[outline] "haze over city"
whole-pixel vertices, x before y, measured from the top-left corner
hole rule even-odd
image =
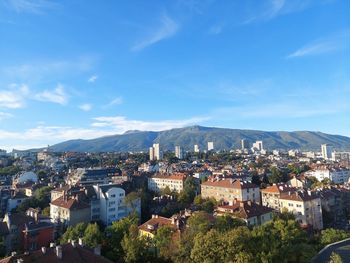
[[[150,130],[157,131],[197,124],[207,126],[274,131],[310,130],[349,136],[350,107],[348,102],[350,95],[349,79],[350,3],[344,0],[297,0],[239,1],[189,0],[167,1],[106,1],[103,5],[98,2],[74,1],[22,0],[1,0],[0,8],[0,147],[8,150],[40,147],[71,139],[86,139],[122,133],[128,130]]]

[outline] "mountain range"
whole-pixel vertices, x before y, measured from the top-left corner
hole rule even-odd
[[[325,134],[321,132],[305,131],[295,131],[291,132],[281,131],[268,131],[248,130],[195,126],[190,127],[178,128],[161,131],[128,131],[123,134],[102,137],[94,139],[84,140],[80,139],[67,141],[50,146],[50,150],[59,152],[64,151],[91,152],[106,152],[110,151],[125,152],[148,151],[149,147],[154,143],[160,143],[161,151],[174,151],[174,147],[177,145],[181,146],[185,151],[193,151],[194,144],[198,144],[201,150],[206,150],[208,141],[213,141],[215,150],[227,150],[241,148],[241,139],[246,139],[250,145],[257,140],[262,140],[265,148],[270,150],[274,149],[285,150],[293,149],[308,150],[315,150],[320,151],[321,144],[331,144],[336,150],[350,150],[350,138],[345,136]]]

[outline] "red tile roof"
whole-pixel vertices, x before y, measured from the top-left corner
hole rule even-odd
[[[209,178],[208,181],[202,183],[202,185],[218,187],[227,188],[241,189],[254,188],[258,188],[258,186],[252,183],[246,181],[242,181],[234,179],[217,179]]]
[[[279,193],[279,194],[287,192],[292,192],[296,191],[296,188],[289,186],[285,184],[274,184],[274,185],[266,187],[265,189],[261,189],[261,192],[264,193]]]
[[[172,219],[159,216],[156,215],[156,216],[152,218],[143,224],[139,226],[139,229],[150,233],[155,233],[159,227],[165,226],[176,227],[173,223],[172,225]]]
[[[75,198],[69,198],[65,200],[63,196],[61,197],[60,197],[51,202],[51,204],[59,207],[66,208],[70,210],[74,210],[85,209],[90,207],[89,204],[86,203]]]
[[[223,214],[227,213],[236,215],[238,217],[244,219],[248,219],[252,217],[259,216],[269,213],[273,211],[274,210],[270,208],[265,206],[259,205],[253,202],[247,201],[235,201],[234,205],[230,205],[218,206],[217,211],[218,213]]]

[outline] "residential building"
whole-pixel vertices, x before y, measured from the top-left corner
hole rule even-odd
[[[246,139],[242,139],[241,142],[241,150],[244,150],[249,149],[249,143]]]
[[[209,198],[213,197],[218,201],[222,201],[229,202],[235,199],[239,201],[247,201],[249,200],[256,203],[260,204],[260,191],[258,186],[249,182],[245,181],[241,181],[236,179],[231,179],[223,178],[225,179],[217,178],[209,178],[208,181],[201,183],[201,196],[204,198]]]
[[[194,151],[195,153],[199,153],[200,152],[199,145],[195,144],[197,145],[194,145]]]
[[[149,148],[149,156],[151,161],[156,160],[161,160],[162,158],[162,154],[160,150],[160,144],[158,143],[154,144],[153,145],[153,146]]]
[[[53,223],[62,224],[67,226],[71,226],[81,222],[90,222],[91,218],[91,206],[87,202],[80,200],[79,194],[74,197],[70,197],[65,194],[64,195],[50,202],[50,218]]]
[[[296,188],[293,187],[286,184],[274,184],[271,186],[269,186],[264,189],[261,189],[262,205],[268,207],[269,207],[277,211],[280,211],[280,201],[279,201],[282,194],[287,193],[291,193],[296,191]]]
[[[170,190],[173,190],[177,192],[181,192],[182,191],[184,186],[184,182],[186,178],[186,175],[182,173],[166,174],[162,174],[158,173],[148,178],[148,189],[155,192],[160,192],[160,190],[169,187]]]
[[[319,196],[314,193],[310,191],[297,191],[293,193],[282,194],[280,198],[280,212],[286,211],[290,212],[294,214],[296,219],[303,227],[307,227],[311,226],[314,229],[319,230],[323,229],[323,222],[322,213],[321,200]]]
[[[183,159],[183,152],[181,147],[179,146],[175,146],[175,154],[176,158],[181,159]]]
[[[136,212],[140,217],[141,213],[141,201],[139,197],[129,203],[125,203],[125,198],[126,194],[124,189],[118,184],[106,184],[104,185],[93,185],[97,197],[91,200],[91,220],[95,221],[100,220],[106,225],[111,225],[115,221],[119,220],[127,216],[131,213]]]
[[[210,151],[214,150],[214,142],[208,142],[208,151]]]
[[[330,160],[332,157],[332,153],[333,147],[331,145],[327,144],[322,144],[321,146],[322,158],[326,160]]]
[[[255,141],[257,142],[253,143],[253,148],[252,146],[253,150],[254,151],[262,151],[264,149],[263,146],[263,142],[261,141]]]
[[[105,184],[111,182],[113,177],[117,175],[117,169],[115,168],[79,168],[75,170],[70,172],[66,180],[67,184],[72,185],[84,185]]]
[[[305,176],[313,176],[317,178],[317,180],[321,181],[327,178],[328,179],[333,182],[337,184],[341,184],[347,182],[349,182],[348,181],[350,177],[350,169],[341,167],[333,167],[319,166],[312,170],[305,172]]]
[[[168,226],[174,229],[175,230],[179,228],[178,221],[174,218],[169,218],[163,217],[156,215],[152,215],[152,218],[143,224],[139,226],[139,230],[140,236],[144,236],[150,238],[154,238],[154,237],[156,233],[159,228],[164,226]]]
[[[250,201],[239,201],[235,200],[228,205],[218,206],[215,211],[215,215],[218,216],[229,215],[235,218],[238,218],[246,222],[247,226],[255,226],[263,224],[273,219],[273,209],[265,206],[260,205]]]
[[[21,204],[27,199],[28,199],[28,196],[27,196],[22,192],[14,190],[11,190],[11,195],[7,200],[7,212],[11,212],[12,210],[16,208]]]

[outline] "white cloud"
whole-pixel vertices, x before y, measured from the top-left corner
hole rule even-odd
[[[93,83],[98,79],[98,75],[92,75],[88,80],[88,82]]]
[[[80,109],[84,111],[90,111],[92,109],[92,105],[87,103],[85,104],[83,104],[79,106]]]
[[[68,100],[68,96],[64,90],[64,89],[63,85],[59,84],[58,84],[56,88],[53,90],[45,90],[42,92],[35,95],[35,99],[46,102],[51,102],[63,105],[67,104]]]
[[[5,120],[3,119],[7,119],[13,117],[13,115],[9,113],[4,112],[0,112],[0,121]]]
[[[174,128],[178,128],[200,123],[209,119],[206,117],[196,117],[188,119],[182,120],[172,120],[152,121],[130,120],[123,116],[116,116],[114,117],[100,117],[94,118],[95,122],[91,125],[94,127],[110,127],[114,128],[117,132],[124,132],[130,130],[158,131],[170,129]]]
[[[169,17],[165,15],[164,14],[161,18],[161,23],[160,27],[157,28],[153,30],[153,31],[149,36],[135,44],[131,49],[133,51],[139,51],[158,42],[175,35],[179,28],[179,26],[174,20]]]
[[[317,40],[310,43],[288,55],[286,58],[295,58],[314,55],[317,55],[339,50],[349,45],[350,35],[350,31],[343,31],[335,34],[327,38]]]
[[[52,2],[54,1],[40,0],[5,0],[6,2],[8,7],[14,10],[19,13],[26,13],[41,14],[46,10],[57,6],[57,3]]]
[[[8,89],[2,90],[0,90],[0,107],[7,108],[15,109],[17,108],[21,108],[25,106],[25,100],[29,93],[29,89],[27,85],[24,84],[20,85],[15,84],[11,84]]]

